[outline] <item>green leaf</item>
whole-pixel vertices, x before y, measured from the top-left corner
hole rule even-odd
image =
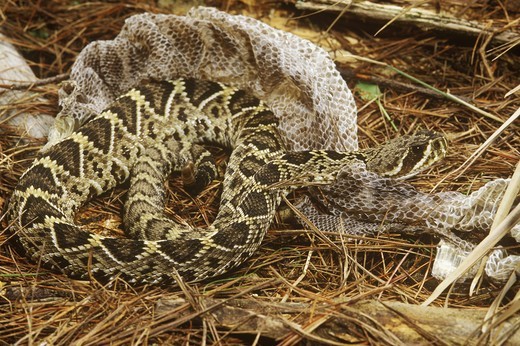
[[[373,100],[381,98],[382,94],[378,86],[378,85],[361,82],[358,82],[355,87],[355,89],[359,94],[361,98],[365,101],[373,101]]]
[[[383,95],[378,86],[378,85],[361,82],[358,82],[355,87],[355,89],[363,100],[369,102],[375,101],[379,108],[380,112],[387,120],[395,131],[398,132],[398,128],[397,127],[388,113],[384,107],[381,101],[382,95]]]

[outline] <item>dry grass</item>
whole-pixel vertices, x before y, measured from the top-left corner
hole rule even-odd
[[[245,298],[260,302],[278,302],[305,303],[308,308],[287,310],[284,318],[308,328],[321,317],[314,308],[320,304],[367,299],[394,300],[418,304],[426,299],[438,283],[429,273],[437,240],[425,235],[415,237],[387,234],[374,238],[356,238],[330,234],[325,238],[310,234],[296,224],[287,224],[277,221],[267,235],[259,251],[238,270],[216,280],[181,288],[131,287],[120,281],[105,286],[94,282],[74,281],[40,268],[17,253],[8,245],[9,233],[1,231],[0,239],[0,344],[30,344],[44,341],[48,344],[140,344],[220,343],[226,345],[255,342],[255,334],[223,327],[210,317],[199,318],[209,299]],[[513,50],[493,61],[494,55],[480,55],[472,43],[407,28],[391,27],[375,38],[371,34],[380,27],[339,20],[328,34],[316,35],[323,42],[334,40],[351,53],[387,63],[443,90],[447,90],[504,120],[519,107],[518,97],[503,98],[505,94],[518,84],[520,57]],[[450,153],[444,162],[415,179],[414,185],[423,190],[448,190],[471,191],[493,178],[510,176],[519,158],[520,138],[517,124],[513,124],[461,177],[442,181],[447,174],[457,168],[500,124],[443,98],[433,97],[414,86],[408,88],[394,82],[410,83],[402,77],[365,62],[357,62],[352,65],[340,65],[349,76],[349,86],[354,87],[354,79],[383,78],[389,82],[384,87],[383,103],[402,135],[420,127],[445,133],[452,138]],[[126,16],[144,11],[171,12],[167,7],[158,8],[151,2],[97,2],[87,3],[59,0],[37,5],[22,5],[8,0],[0,9],[3,30],[27,59],[38,77],[43,78],[67,72],[79,51],[89,42],[99,39],[111,39],[117,34]],[[276,6],[268,1],[214,1],[213,5],[227,11],[247,14],[296,32],[300,30],[322,33],[334,19],[334,15],[314,14],[289,22],[283,19],[300,15],[290,5]],[[41,142],[22,137],[3,123],[0,139],[0,207],[4,208],[17,179],[30,162]],[[218,184],[209,187],[195,199],[184,192],[178,179],[172,178],[170,189],[172,212],[196,225],[211,223],[218,205]],[[119,189],[91,203],[78,218],[95,231],[118,233],[119,216],[124,190]],[[371,146],[397,134],[372,103],[359,114],[361,146]],[[469,298],[466,285],[456,286],[450,297],[450,307],[488,307],[501,288],[486,280],[477,293]],[[506,25],[508,21],[504,7],[445,0],[438,2],[471,19],[493,18],[498,25]],[[58,85],[44,85],[34,89],[49,101],[9,106],[21,111],[56,113]],[[343,331],[354,342],[384,342],[375,334],[371,334],[361,326],[359,330]],[[163,315],[157,307],[158,300],[182,297],[184,303]],[[293,332],[283,338],[281,344],[295,344],[302,338],[314,338],[293,328]],[[184,4],[174,12],[186,10]],[[515,294],[508,293],[505,303]],[[217,151],[220,159],[226,155]],[[365,102],[357,99],[359,107]]]

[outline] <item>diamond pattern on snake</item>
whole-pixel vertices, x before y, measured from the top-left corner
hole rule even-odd
[[[174,283],[176,272],[186,281],[198,281],[222,274],[244,263],[260,245],[283,196],[295,188],[309,184],[333,182],[338,172],[353,165],[363,165],[368,171],[383,177],[400,177],[413,175],[443,157],[446,150],[446,140],[438,134],[425,131],[395,139],[379,147],[352,152],[343,152],[322,150],[288,151],[278,130],[278,119],[261,101],[243,91],[217,83],[190,79],[180,79],[172,81],[150,82],[121,96],[106,110],[84,124],[72,134],[43,151],[21,178],[10,200],[8,214],[12,229],[21,245],[32,259],[51,269],[58,270],[74,278],[95,278],[105,280],[119,277],[131,283]],[[204,230],[174,223],[164,215],[165,194],[164,182],[170,172],[182,169],[188,161],[196,160],[197,146],[204,143],[213,143],[232,148],[224,179],[220,208],[213,224]],[[131,238],[111,238],[87,232],[74,222],[78,209],[93,198],[127,181],[131,183],[125,208],[124,224]],[[359,210],[369,216],[371,210]]]

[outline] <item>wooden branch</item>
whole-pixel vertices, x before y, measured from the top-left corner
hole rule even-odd
[[[487,340],[493,344],[505,338],[508,344],[520,344],[520,316],[516,316],[494,330],[494,337],[499,339],[486,340],[488,335],[480,336],[480,331],[487,309],[460,309],[418,306],[396,302],[383,302],[368,300],[351,303],[338,301],[327,305],[314,305],[303,303],[274,303],[250,299],[223,300],[209,298],[205,300],[206,306],[218,306],[202,318],[212,318],[216,325],[243,334],[258,335],[267,338],[278,340],[282,339],[296,341],[303,339],[330,344],[336,344],[366,341],[366,336],[378,342],[390,344],[417,344],[456,345],[480,343],[485,344]],[[187,303],[183,298],[171,300],[161,300],[157,306],[158,317],[177,313],[177,319],[182,318],[178,314],[180,306]],[[314,314],[302,323],[294,322],[289,316],[303,316],[311,310]],[[187,309],[184,313],[193,315],[193,310]]]
[[[424,30],[436,30],[442,32],[447,32],[461,36],[467,36],[475,38],[483,34],[488,35],[493,35],[492,42],[495,44],[520,44],[520,33],[509,30],[494,30],[480,23],[453,17],[447,14],[439,14],[425,9],[417,8],[405,8],[394,5],[373,3],[369,1],[335,0],[316,0],[314,1],[297,1],[296,8],[304,10],[337,12],[368,19],[388,22],[393,21],[403,24],[412,24]]]

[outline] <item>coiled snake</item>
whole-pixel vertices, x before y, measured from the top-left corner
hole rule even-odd
[[[367,169],[382,176],[396,177],[414,174],[444,156],[447,141],[437,133],[423,132],[399,138],[380,147],[356,152],[342,152],[319,150],[295,152],[287,151],[277,128],[278,120],[263,103],[243,91],[212,82],[182,79],[168,82],[151,82],[128,92],[98,116],[90,120],[71,135],[42,152],[21,178],[11,198],[8,212],[11,228],[30,257],[47,267],[57,269],[72,277],[108,279],[118,276],[132,283],[154,283],[174,281],[174,271],[187,281],[200,280],[221,274],[243,263],[259,246],[272,220],[283,195],[296,187],[311,183],[331,183],[340,169],[356,163],[366,165]],[[196,161],[200,148],[198,144],[212,142],[234,148],[226,169],[219,212],[213,224],[206,229],[196,229],[174,223],[163,215],[164,198],[163,183],[171,170],[179,170],[189,161]],[[74,217],[79,208],[92,198],[128,180],[132,179],[126,208],[125,225],[133,239],[109,238],[87,232],[75,224]],[[198,176],[208,179],[207,171],[199,167]]]

